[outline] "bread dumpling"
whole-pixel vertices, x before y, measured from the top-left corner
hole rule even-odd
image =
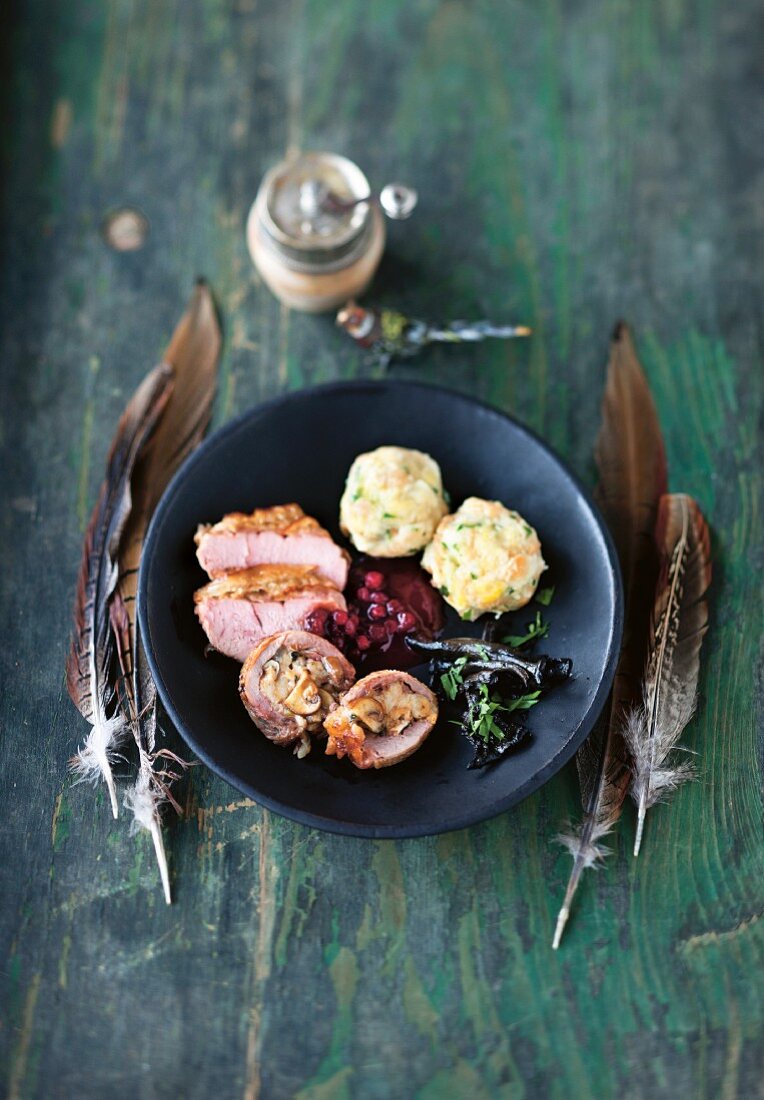
[[[463,619],[471,621],[486,613],[498,614],[524,607],[534,595],[541,575],[546,568],[537,532],[519,513],[508,509],[499,502],[470,497],[454,513],[442,519],[422,559],[422,567],[431,574],[432,583]]]
[[[423,549],[431,540],[438,523],[448,510],[439,467],[430,456],[420,451],[394,446],[382,446],[373,451],[358,455],[350,468],[340,506],[340,527],[358,550],[369,555],[387,558],[409,556]]]

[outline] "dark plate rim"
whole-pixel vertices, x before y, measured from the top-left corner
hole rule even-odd
[[[290,391],[257,404],[215,430],[184,462],[168,484],[154,512],[145,538],[139,574],[137,614],[148,663],[164,708],[180,736],[211,770],[259,805],[301,824],[335,834],[373,839],[401,839],[435,835],[466,828],[500,815],[536,791],[568,762],[592,730],[602,710],[613,683],[623,634],[624,602],[622,577],[614,543],[601,512],[589,492],[556,451],[537,433],[507,413],[486,402],[449,387],[407,379],[358,379],[323,383]],[[509,422],[551,456],[585,502],[597,524],[607,552],[614,591],[613,617],[607,654],[602,677],[590,706],[566,743],[552,759],[524,784],[496,803],[491,813],[466,811],[443,824],[429,823],[417,826],[369,825],[343,821],[300,810],[267,795],[216,762],[183,723],[160,672],[153,648],[148,602],[148,591],[154,543],[158,538],[176,493],[194,467],[252,420],[298,397],[302,398],[317,394],[378,390],[390,387],[421,391],[435,391],[455,398]]]

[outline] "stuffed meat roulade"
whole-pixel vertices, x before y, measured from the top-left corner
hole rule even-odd
[[[288,630],[263,639],[248,656],[241,670],[239,684],[241,699],[254,723],[273,742],[282,746],[294,744],[296,753],[303,757],[310,749],[312,736],[324,734],[323,723],[353,682],[356,671],[341,652],[324,638],[301,630]]]
[[[363,769],[387,767],[402,761],[420,747],[436,723],[438,715],[438,705],[435,695],[427,686],[405,671],[386,670],[372,673],[358,681],[343,696],[338,707],[330,712],[324,723],[328,738],[326,754],[341,757],[347,755],[355,766]]]

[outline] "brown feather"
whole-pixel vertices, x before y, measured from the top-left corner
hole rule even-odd
[[[678,739],[695,712],[701,646],[708,624],[708,606],[704,597],[711,580],[710,542],[708,528],[698,504],[690,497],[680,493],[661,496],[656,526],[656,542],[660,560],[660,573],[650,620],[649,641],[641,704],[631,710],[626,735],[634,762],[634,775],[631,793],[638,807],[638,820],[634,854],[638,854],[642,838],[646,810],[695,773],[690,763],[672,760]]]
[[[594,866],[607,852],[598,842],[610,831],[620,815],[630,782],[629,757],[621,728],[626,710],[638,697],[647,639],[651,595],[658,569],[653,537],[658,500],[668,487],[665,449],[656,410],[627,325],[620,322],[612,336],[600,427],[595,453],[600,479],[596,495],[615,542],[623,576],[625,597],[624,637],[611,696],[604,715],[576,756],[584,817],[579,829],[558,838],[570,851],[574,861],[563,904],[558,917],[553,946],[558,946],[583,869]]]
[[[117,549],[131,509],[130,477],[141,449],[150,435],[168,399],[172,385],[171,371],[165,366],[156,368],[144,381],[133,396],[120,419],[107,460],[107,472],[85,536],[74,610],[75,629],[66,665],[67,688],[73,701],[92,728],[85,744],[72,762],[73,770],[86,779],[104,778],[108,787],[113,815],[119,816],[111,767],[112,757],[124,730],[119,716],[114,683],[114,641],[109,618],[109,605],[118,577]]]
[[[169,791],[170,772],[156,772],[156,691],[140,640],[136,615],[138,573],[145,534],[152,514],[163,492],[179,465],[200,442],[209,423],[216,384],[217,362],[221,346],[221,336],[212,296],[206,283],[200,281],[164,355],[164,363],[171,369],[174,380],[173,395],[155,433],[136,466],[132,479],[133,508],[120,545],[118,590],[115,602],[115,627],[121,638],[121,656],[125,687],[125,709],[139,755],[138,776],[126,799],[136,824],[151,831],[166,900],[171,902],[170,885],[162,836],[159,808],[166,799],[176,805]]]
[[[130,624],[130,655],[135,651],[135,604],[140,560],[143,542],[150,518],[165,488],[181,463],[202,439],[210,419],[216,383],[217,362],[221,346],[221,334],[210,289],[204,281],[198,281],[187,310],[175,330],[163,360],[172,370],[174,378],[173,396],[149,445],[137,465],[132,480],[133,509],[119,549],[119,590],[126,607]]]

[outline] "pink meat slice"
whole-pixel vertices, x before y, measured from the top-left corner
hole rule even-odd
[[[313,518],[305,515],[299,505],[289,504],[258,510],[250,514],[232,513],[214,525],[200,526],[195,537],[198,561],[211,578],[263,564],[313,565],[326,580],[340,589],[345,588],[350,557]]]
[[[287,630],[305,629],[309,615],[317,609],[346,610],[345,599],[338,590],[328,585],[314,570],[298,566],[274,566],[264,565],[222,577],[211,582],[195,594],[195,611],[212,648],[243,663],[262,638]]]

